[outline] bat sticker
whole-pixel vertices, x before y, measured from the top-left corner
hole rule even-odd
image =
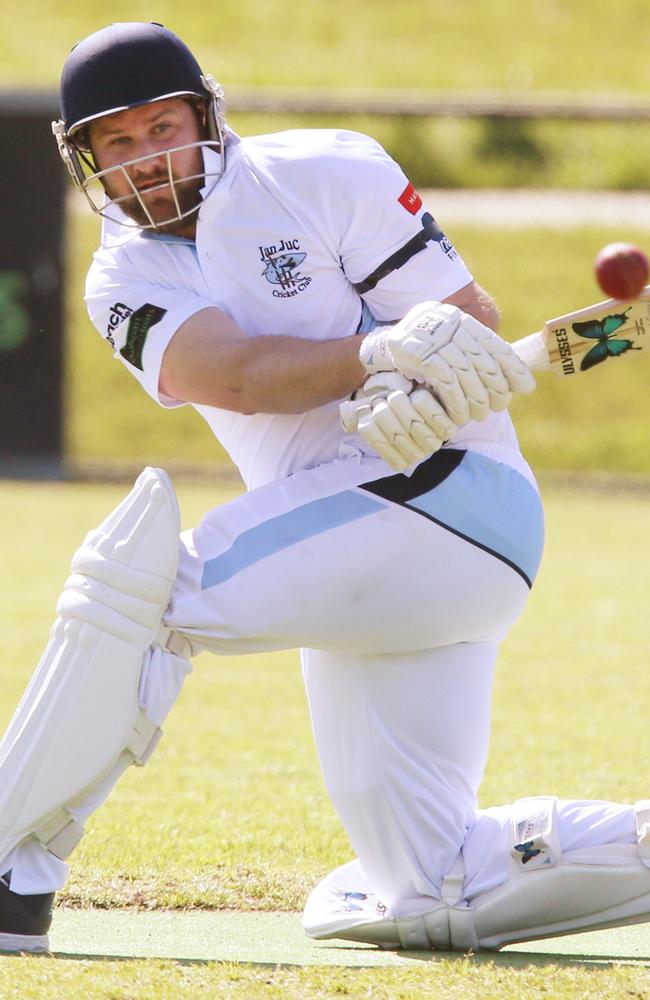
[[[601,320],[591,320],[584,322],[576,322],[572,324],[573,331],[580,336],[599,341],[585,355],[580,364],[581,370],[585,371],[604,361],[609,357],[613,357],[624,354],[629,350],[638,350],[642,349],[635,346],[631,340],[624,338],[614,338],[615,332],[627,322],[629,309],[622,313],[607,315]]]
[[[521,861],[523,865],[527,864],[528,862],[542,853],[541,849],[534,846],[536,841],[531,840],[520,844],[514,845],[514,850],[522,855]]]

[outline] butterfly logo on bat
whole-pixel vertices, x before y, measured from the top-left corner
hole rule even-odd
[[[514,850],[521,854],[522,856],[521,860],[523,865],[527,864],[531,860],[541,854],[541,849],[535,847],[533,839],[520,844],[514,845]]]
[[[598,341],[585,355],[580,364],[581,370],[585,371],[604,361],[609,357],[619,356],[630,350],[639,350],[630,339],[622,338],[615,338],[614,333],[627,323],[629,308],[624,313],[606,315],[602,320],[591,320],[583,322],[576,322],[572,324],[573,331],[580,336]]]

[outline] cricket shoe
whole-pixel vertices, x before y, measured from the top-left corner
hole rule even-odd
[[[49,945],[47,933],[51,924],[54,892],[30,895],[19,895],[9,889],[9,875],[0,876],[0,952],[45,952],[49,950]]]

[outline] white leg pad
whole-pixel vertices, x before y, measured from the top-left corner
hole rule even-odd
[[[462,854],[443,882],[441,900],[404,900],[389,913],[370,887],[357,860],[331,872],[309,895],[302,923],[308,935],[318,939],[338,938],[375,944],[381,947],[426,950],[497,950],[507,944],[622,925],[650,921],[650,801],[636,803],[638,844],[608,844],[562,854],[557,831],[556,800],[549,798],[520,799],[513,807],[510,871],[506,882],[469,900],[463,898]]]
[[[98,528],[90,532],[72,560],[72,570],[60,598],[50,640],[0,746],[0,860],[28,836],[37,836],[54,855],[65,859],[83,832],[69,812],[119,761],[144,763],[157,743],[161,732],[138,707],[138,688],[145,656],[152,643],[166,643],[170,633],[160,623],[169,599],[178,564],[180,519],[173,487],[163,470],[145,469],[129,494]],[[180,650],[177,634],[175,652],[187,653],[190,647]]]
[[[635,808],[637,820],[637,844],[610,844],[578,850],[562,855],[554,832],[557,828],[552,799],[549,803],[547,832],[540,837],[540,854],[525,863],[526,852],[514,858],[521,844],[513,848],[513,863],[509,880],[495,889],[477,896],[464,908],[471,911],[475,937],[481,949],[498,949],[507,944],[623,925],[650,921],[650,802],[638,802]],[[541,800],[520,800],[524,809],[531,804]]]

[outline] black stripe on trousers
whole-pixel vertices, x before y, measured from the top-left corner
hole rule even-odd
[[[466,452],[458,449],[441,449],[419,465],[410,477],[400,473],[361,485],[360,488],[383,498],[399,504],[403,504],[436,488],[461,464]]]

